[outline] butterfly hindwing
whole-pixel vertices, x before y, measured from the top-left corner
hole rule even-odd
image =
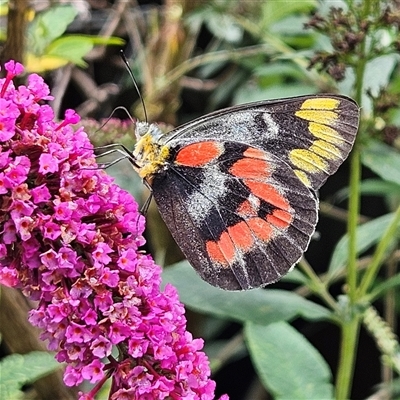
[[[175,239],[192,265],[204,279],[212,284],[229,290],[248,289],[274,282],[287,272],[299,259],[307,247],[317,221],[317,202],[312,192],[300,182],[290,167],[272,154],[237,142],[228,142],[203,141],[177,149],[173,163],[164,173],[156,176],[153,182],[153,194],[161,214]]]

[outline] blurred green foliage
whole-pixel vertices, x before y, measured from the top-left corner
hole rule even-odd
[[[20,354],[13,354],[3,358],[0,362],[0,393],[2,398],[5,399],[15,400],[24,398],[22,387],[33,382],[42,377],[60,368],[60,364],[55,360],[54,355],[46,352],[35,351],[30,353],[22,355]]]

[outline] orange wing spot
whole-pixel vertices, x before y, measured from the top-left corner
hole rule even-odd
[[[264,241],[269,241],[271,238],[273,231],[273,229],[271,225],[266,221],[261,218],[257,217],[256,217],[248,220],[247,219],[247,224],[249,227],[253,232],[255,236]]]
[[[246,199],[239,205],[236,211],[240,216],[244,217],[248,217],[257,215],[257,211],[252,203],[247,199]]]
[[[212,141],[203,141],[185,146],[177,153],[175,161],[178,164],[190,167],[200,167],[204,166],[210,162],[214,160],[222,154],[223,150],[222,146],[218,142]]]
[[[235,255],[235,248],[233,243],[227,231],[226,231],[221,234],[220,238],[217,242],[211,241],[206,242],[206,250],[209,256],[212,260],[221,264],[225,267],[228,267],[230,263],[234,261]]]
[[[206,243],[206,250],[211,260],[220,264],[224,265],[228,264],[220,248],[218,243],[213,241],[209,241],[207,242]]]
[[[232,242],[239,248],[243,250],[250,250],[254,242],[250,229],[244,220],[228,228],[228,233],[231,238]]]
[[[231,238],[230,238],[229,234],[226,231],[221,234],[220,240],[219,238],[218,243],[221,250],[225,257],[226,263],[232,263],[235,257],[235,248]]]
[[[253,148],[254,147],[249,147],[243,154],[245,157],[259,159],[266,159],[265,154],[265,152],[259,149]]]
[[[230,173],[239,178],[245,179],[251,178],[257,180],[263,180],[270,175],[270,166],[268,162],[264,160],[257,158],[242,158],[235,162],[230,169]]]
[[[277,190],[273,185],[267,183],[254,181],[250,180],[245,180],[245,184],[250,190],[252,194],[264,200],[274,206],[283,210],[287,210],[290,208],[289,203]]]
[[[292,222],[293,218],[291,214],[286,211],[278,209],[277,209],[272,212],[272,214],[267,215],[266,220],[272,225],[278,228],[279,228],[283,229],[288,227]]]

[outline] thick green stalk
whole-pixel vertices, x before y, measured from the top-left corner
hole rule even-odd
[[[360,326],[361,322],[360,317],[355,316],[349,321],[342,321],[342,330],[341,347],[338,373],[336,383],[336,400],[346,400],[350,398],[351,385],[354,371],[354,367]]]
[[[360,192],[361,164],[360,149],[357,140],[351,157],[350,186],[349,209],[348,225],[347,223],[349,242],[349,255],[347,269],[347,290],[349,299],[348,310],[344,311],[341,316],[341,323],[342,335],[338,371],[336,385],[336,400],[345,400],[350,398],[359,333],[361,320],[355,309],[358,298],[357,283],[357,224],[359,215],[360,203]],[[363,90],[363,82],[367,59],[366,54],[366,36],[361,44],[357,65],[355,67],[356,80],[355,85],[355,98],[361,108]],[[371,0],[365,0],[361,17],[363,20],[369,17],[371,9]]]
[[[354,305],[356,301],[357,287],[357,229],[359,216],[360,200],[360,190],[361,168],[360,152],[357,143],[356,143],[351,156],[350,179],[349,187],[350,185],[349,207],[348,222],[347,226],[349,238],[349,255],[347,267],[347,289],[351,305]]]
[[[349,257],[347,269],[347,287],[349,298],[348,310],[342,312],[341,319],[341,326],[342,332],[339,364],[336,385],[336,400],[344,400],[349,398],[352,385],[356,352],[361,319],[353,312],[356,301],[357,289],[357,263],[356,240],[356,234],[359,211],[359,197],[361,170],[359,149],[356,145],[351,157],[350,186],[349,211],[348,227],[349,243]]]

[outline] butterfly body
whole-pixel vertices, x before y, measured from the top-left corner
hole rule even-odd
[[[188,123],[164,135],[155,125],[139,123],[137,127],[137,142],[133,155],[137,171],[150,187],[161,214],[176,241],[194,268],[210,284],[229,290],[245,290],[275,282],[297,263],[306,249],[317,224],[318,199],[315,192],[346,158],[353,144],[358,125],[358,107],[352,100],[341,96],[328,95],[324,96],[308,96],[247,104],[215,112]]]

